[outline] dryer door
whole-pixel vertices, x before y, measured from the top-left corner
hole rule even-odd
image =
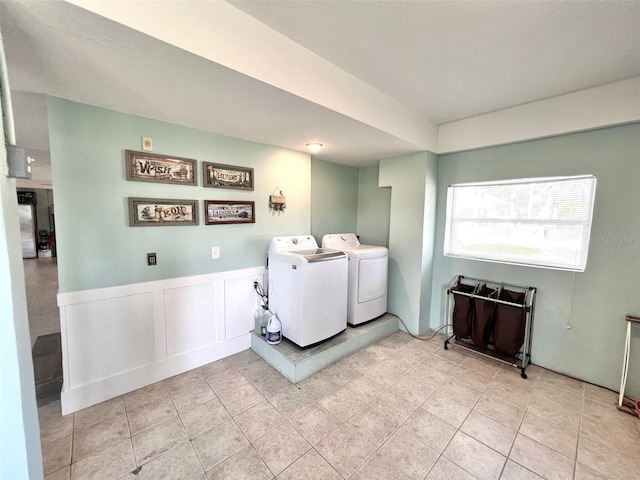
[[[387,254],[382,256],[358,259],[358,292],[357,299],[358,303],[363,303],[384,296],[387,292],[388,258]]]

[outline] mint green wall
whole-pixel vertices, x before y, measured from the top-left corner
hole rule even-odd
[[[273,236],[309,233],[310,229],[310,157],[306,154],[231,138],[215,134],[57,99],[48,98],[50,145],[56,214],[56,225],[60,292],[66,292],[238,269],[265,265],[269,241]],[[155,153],[198,159],[198,186],[187,186],[127,181],[125,171],[125,149],[140,150],[141,135],[153,137]],[[129,227],[127,199],[131,197],[194,199],[199,203],[200,226],[144,227]],[[255,168],[255,190],[251,192],[202,187],[202,161],[230,164]],[[202,217],[204,200],[255,200],[256,224],[205,226]],[[268,200],[275,187],[281,188],[288,198],[285,212],[273,212],[268,209]],[[146,252],[157,252],[158,265],[151,267],[146,265]],[[220,260],[211,260],[211,246],[220,246]]]
[[[368,167],[359,168],[358,193],[357,232],[360,236],[359,240],[362,244],[377,245],[388,247],[389,243],[389,225],[391,205],[391,187],[378,187],[379,165]]]
[[[320,246],[323,235],[337,233],[349,233],[356,232],[358,208],[358,169],[312,158],[311,167],[311,232]]]
[[[389,311],[399,316],[410,331],[416,335],[428,328],[431,297],[431,283],[432,241],[435,225],[435,204],[436,194],[435,181],[438,169],[438,157],[429,151],[417,154],[405,155],[381,160],[379,170],[379,186],[391,186],[390,232],[389,239]]]
[[[6,151],[4,147],[0,148],[0,479],[38,479],[43,477],[38,418],[36,405],[32,358],[31,357],[24,273],[22,261],[15,180],[7,178],[8,169],[6,158]],[[4,144],[4,132],[0,127],[0,141]]]
[[[626,324],[623,317],[627,313],[640,313],[640,124],[629,125],[441,156],[438,180],[438,204],[431,318],[431,327],[439,327],[443,322],[443,293],[447,283],[458,274],[514,283],[536,286],[539,292],[536,304],[532,356],[534,363],[591,382],[619,390]],[[580,174],[596,174],[597,184],[591,240],[587,267],[584,274],[506,265],[444,257],[443,250],[447,186],[451,184],[505,179]],[[631,349],[632,356],[628,387],[628,394],[640,395],[640,329],[636,328]]]

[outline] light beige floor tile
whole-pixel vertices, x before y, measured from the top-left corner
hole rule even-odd
[[[552,424],[534,415],[527,413],[518,432],[568,457],[575,458],[577,445],[578,435],[572,432]]]
[[[398,424],[402,423],[417,409],[417,405],[405,399],[405,398],[388,390],[383,392],[370,402],[368,405],[375,409]]]
[[[319,399],[332,392],[338,389],[340,385],[332,380],[326,370],[323,370],[302,381],[297,383],[298,387],[309,396],[315,399]]]
[[[516,463],[511,460],[507,460],[507,461],[502,474],[500,478],[502,480],[543,480],[543,478],[527,469]]]
[[[69,480],[70,478],[70,472],[71,468],[72,467],[68,466],[64,468],[50,474],[46,476],[44,480]]]
[[[613,425],[616,425],[632,433],[638,432],[637,423],[637,418],[634,417],[617,409],[615,405],[605,404],[588,399],[584,399],[582,415],[596,420]]]
[[[353,380],[363,375],[355,370],[345,365],[341,362],[339,362],[324,370],[324,371],[330,380],[335,383],[339,386],[342,386]]]
[[[72,460],[74,463],[84,458],[130,437],[129,427],[126,415],[123,414],[118,416],[86,428],[75,433],[73,441],[73,451]]]
[[[237,369],[251,382],[261,377],[263,377],[277,371],[262,358],[256,359],[236,366]]]
[[[44,423],[50,420],[55,418],[62,417],[61,406],[60,399],[38,407],[38,418],[40,423]]]
[[[57,416],[51,418],[45,422],[40,422],[40,432],[41,444],[44,445],[58,439],[72,434],[74,430],[73,428],[74,422],[74,415],[69,415],[65,416]]]
[[[476,404],[473,409],[478,412],[493,419],[506,426],[514,430],[518,429],[526,411],[513,405],[504,402],[489,395],[485,392]]]
[[[453,426],[457,428],[463,423],[471,411],[471,408],[467,407],[438,392],[434,392],[422,405],[421,408],[441,419]]]
[[[407,476],[386,460],[385,458],[378,454],[375,454],[369,458],[351,478],[354,480],[368,480],[372,479],[383,480],[410,480]]]
[[[493,379],[493,383],[497,383],[503,385],[508,386],[514,389],[530,391],[532,393],[535,387],[536,383],[535,375],[531,374],[530,370],[534,367],[531,366],[527,367],[526,372],[528,378],[524,380],[521,376],[521,372],[520,370],[510,366],[506,366],[500,369]]]
[[[215,426],[220,424],[229,419],[230,415],[226,409],[222,404],[217,397],[194,408],[181,413],[180,417],[190,438],[193,438]]]
[[[226,391],[218,395],[220,400],[231,415],[235,415],[265,400],[264,396],[252,385],[248,383],[236,389]]]
[[[537,382],[532,398],[532,402],[542,399],[545,399],[558,405],[559,408],[566,410],[576,409],[576,405],[581,405],[584,397],[567,390],[562,389],[554,384],[543,382]]]
[[[283,423],[253,443],[254,447],[265,462],[273,475],[277,475],[284,470],[309,450],[312,446],[288,423]]]
[[[290,418],[300,412],[314,402],[314,399],[305,393],[296,385],[292,385],[278,394],[270,398],[269,401],[285,418]]]
[[[533,388],[530,389],[526,388],[517,387],[507,383],[501,383],[491,382],[485,390],[485,393],[500,401],[511,404],[522,409],[526,409],[530,403],[533,392]]]
[[[131,441],[130,439],[126,439],[93,455],[85,458],[71,465],[71,480],[83,480],[87,479],[98,480],[109,480],[120,477],[132,471],[136,468]]]
[[[363,374],[372,367],[377,364],[381,363],[381,362],[373,351],[361,350],[357,352],[350,355],[344,359],[340,362],[341,364],[359,372]]]
[[[157,383],[147,386],[126,394],[123,397],[127,412],[144,406],[150,404],[156,404],[163,400],[169,398],[168,392],[162,381]]]
[[[357,470],[373,452],[374,448],[364,441],[354,432],[344,425],[343,425],[325,438],[315,448],[343,478],[347,478]]]
[[[140,480],[155,480],[159,478],[187,480],[195,480],[204,473],[203,469],[193,448],[190,442],[188,441],[170,450],[161,456],[143,466],[139,474]]]
[[[192,444],[206,472],[222,461],[234,454],[249,443],[246,437],[232,419],[207,431],[193,439]]]
[[[428,359],[424,364],[427,368],[432,369],[441,373],[448,376],[452,372],[459,367],[459,364],[448,360],[439,356],[434,353]],[[436,351],[442,351],[441,349]]]
[[[281,424],[285,421],[284,417],[266,400],[256,405],[235,416],[234,418],[249,440],[252,442]]]
[[[576,468],[575,473],[574,480],[606,480],[610,478],[605,475],[599,473],[585,466],[580,463],[576,463]]]
[[[516,437],[517,432],[482,414],[472,411],[467,418],[461,427],[460,430],[505,456],[508,455],[512,445]]]
[[[439,453],[441,453],[454,435],[456,431],[456,428],[422,409],[418,409],[407,420],[401,428],[408,431],[428,446]]]
[[[436,389],[436,391],[467,407],[472,408],[482,395],[482,391],[469,386],[449,378],[441,386]]]
[[[179,390],[185,387],[191,383],[196,382],[203,380],[203,377],[199,369],[193,369],[178,375],[169,378],[163,381],[166,388],[170,393],[174,391]]]
[[[419,480],[423,479],[438,459],[439,455],[436,451],[431,449],[406,429],[401,429],[392,435],[378,451],[383,456],[412,479]]]
[[[127,416],[129,423],[130,430],[132,435],[140,432],[147,428],[162,422],[177,415],[173,402],[167,392],[166,394],[157,396],[156,399],[147,404],[127,411]]]
[[[546,479],[553,480],[573,479],[574,461],[571,459],[523,435],[519,434],[516,438],[509,457],[512,460]]]
[[[269,398],[281,392],[292,385],[292,382],[275,370],[266,375],[256,379],[251,382],[258,391],[267,398]]]
[[[583,436],[579,438],[577,462],[603,475],[616,479],[629,479],[636,478],[640,469],[640,462],[632,456],[625,455],[623,452],[612,450],[588,439]]]
[[[77,431],[91,426],[120,415],[124,415],[125,411],[124,403],[122,397],[117,397],[79,411],[74,414],[74,430]]]
[[[181,413],[216,398],[216,396],[206,382],[201,378],[196,378],[190,382],[182,385],[178,388],[175,388],[169,392],[171,397],[178,412]]]
[[[370,401],[384,390],[384,387],[370,379],[364,376],[362,376],[350,382],[344,387],[352,392],[356,398],[363,398],[363,402],[368,402]]]
[[[403,398],[416,407],[423,403],[433,392],[434,390],[420,383],[405,377],[397,383],[391,386],[387,391]]]
[[[132,441],[137,464],[142,465],[159,456],[171,449],[187,441],[188,437],[182,423],[178,417],[173,417],[142,432],[132,437]]]
[[[449,374],[449,378],[457,383],[459,383],[467,385],[474,389],[482,392],[491,384],[494,374],[490,376],[477,373],[472,370],[465,368],[464,362],[462,365]]]
[[[340,480],[343,478],[312,448],[280,474],[277,476],[278,480]]]
[[[476,478],[443,456],[441,456],[436,463],[427,476],[425,480],[476,480]]]
[[[618,400],[618,394],[615,392],[608,389],[591,384],[585,383],[584,386],[585,391],[584,392],[585,398],[603,403],[607,405],[613,405],[617,404]]]
[[[68,436],[60,438],[42,446],[42,451],[44,474],[47,475],[71,464],[72,446],[72,435],[68,435]]]
[[[372,446],[378,448],[398,427],[400,424],[389,418],[370,407],[365,407],[349,419],[346,424],[363,439]]]
[[[580,396],[584,396],[584,382],[553,372],[549,370],[544,370],[540,376],[538,381],[551,384],[561,389]]]
[[[408,374],[407,378],[415,381],[426,386],[427,387],[434,390],[443,384],[448,377],[444,372],[439,371],[435,368],[424,366],[419,366]]]
[[[343,422],[347,420],[366,405],[366,398],[363,396],[358,396],[346,386],[344,386],[320,399],[318,403],[327,410],[340,421]]]
[[[212,378],[228,370],[234,366],[228,358],[223,359],[219,360],[202,366],[198,369],[201,375],[206,379]]]
[[[207,373],[203,372],[205,379],[215,393],[219,396],[223,393],[235,390],[249,383],[248,379],[239,372],[235,366],[229,366],[229,367],[219,372],[212,376],[207,375]]]
[[[546,398],[540,397],[533,398],[527,409],[528,412],[541,418],[552,424],[569,432],[576,433],[579,431],[580,419],[580,409],[577,405],[570,409],[559,405]]]
[[[640,458],[640,432],[635,424],[633,429],[627,428],[617,423],[610,423],[594,419],[584,415],[581,422],[581,435],[590,439],[613,450],[626,451],[630,454]]]
[[[243,351],[236,354],[230,356],[228,359],[231,363],[237,366],[242,365],[251,361],[253,361],[261,358],[256,352],[251,349],[248,349]]]
[[[392,365],[385,362],[379,362],[371,367],[371,368],[363,372],[364,375],[375,382],[386,388],[398,382],[402,375],[395,366]]]
[[[464,360],[460,366],[473,375],[478,375],[483,377],[494,378],[501,370],[501,364],[496,361],[473,355],[469,355]]]
[[[466,434],[462,432],[457,432],[444,451],[442,455],[468,472],[473,472],[473,475],[480,480],[498,480],[507,457],[502,455]]]
[[[311,445],[315,445],[327,435],[340,426],[340,422],[318,403],[315,402],[289,420],[294,427]]]
[[[247,445],[230,457],[220,463],[207,472],[207,478],[210,480],[231,480],[240,479],[265,480],[274,478],[270,471],[251,445]]]
[[[412,336],[405,332],[401,331],[397,331],[383,338],[373,345],[374,348],[379,346],[384,347],[387,349],[395,350],[406,346],[410,342],[414,339]]]

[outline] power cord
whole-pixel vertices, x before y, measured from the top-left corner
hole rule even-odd
[[[436,330],[431,337],[423,337],[417,336],[411,333],[402,320],[399,316],[394,314],[402,324],[409,335],[419,340],[427,341],[431,340],[442,330],[447,326],[445,325],[444,325]]]
[[[263,287],[262,286],[258,281],[254,281],[253,283],[254,289],[259,297],[260,297],[263,305],[268,308],[268,296],[264,291]]]

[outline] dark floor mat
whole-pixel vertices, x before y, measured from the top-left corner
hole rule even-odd
[[[52,334],[44,335],[37,338],[32,350],[37,404],[40,406],[59,399],[63,381],[62,368],[61,339],[60,333],[54,333]]]

